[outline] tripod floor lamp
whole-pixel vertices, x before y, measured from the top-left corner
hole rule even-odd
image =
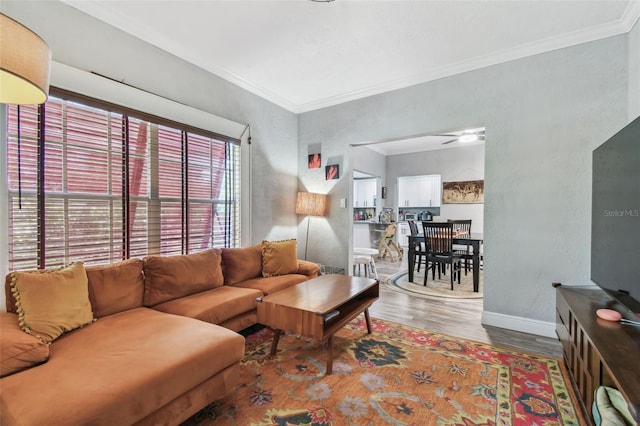
[[[305,251],[304,260],[307,260],[307,255],[309,231],[311,216],[325,216],[327,207],[327,198],[326,194],[322,194],[306,192],[297,192],[296,210],[296,214],[307,216],[307,231],[305,243]]]

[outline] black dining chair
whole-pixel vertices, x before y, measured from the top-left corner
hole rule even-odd
[[[473,257],[472,249],[470,245],[454,245],[453,249],[455,253],[460,255],[464,259],[464,263],[465,277],[469,270]],[[451,220],[451,219],[447,222],[454,223],[454,235],[459,234],[470,236],[471,232],[472,219],[458,220]]]
[[[425,274],[428,270],[428,266],[426,246],[423,242],[414,242],[415,258],[416,260],[415,264],[417,264],[417,272],[420,272],[420,268],[423,263],[425,266]],[[407,220],[410,230],[410,236],[419,236],[419,232],[417,224],[412,220]]]
[[[427,261],[431,262],[432,278],[435,281],[435,270],[437,266],[439,278],[441,273],[440,265],[451,266],[450,281],[452,291],[454,288],[454,280],[457,275],[457,283],[460,284],[461,266],[461,256],[453,251],[453,242],[454,224],[450,222],[426,222],[422,222],[426,247],[427,247]],[[423,285],[426,286],[428,273],[425,273]]]

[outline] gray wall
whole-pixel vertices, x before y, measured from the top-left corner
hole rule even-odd
[[[387,186],[387,174],[386,170],[387,164],[387,159],[384,155],[365,147],[352,147],[351,156],[353,159],[353,169],[379,178],[377,192],[377,204],[378,210],[382,207],[393,207],[392,199],[390,199],[388,194],[386,199],[381,199],[381,189],[383,186]],[[349,207],[353,207],[353,202],[354,198],[352,194],[349,199]]]
[[[629,121],[631,121],[640,115],[640,20],[638,20],[629,35],[629,117]]]
[[[298,185],[297,130],[297,116],[220,78],[192,65],[60,2],[19,2],[2,0],[0,7],[3,12],[29,27],[47,41],[51,48],[54,60],[77,68],[102,74],[170,99],[240,123],[250,123],[252,136],[252,192],[245,195],[252,197],[252,223],[242,225],[246,243],[258,243],[263,239],[295,238],[298,219],[295,214],[295,198]],[[251,241],[246,241],[248,230],[252,230]]]
[[[554,296],[550,281],[578,284],[589,283],[589,228],[591,151],[640,112],[639,49],[638,24],[631,34],[614,37],[479,70],[297,116],[246,91],[59,2],[16,2],[4,0],[1,4],[2,11],[29,26],[49,42],[56,61],[109,76],[154,93],[234,121],[252,124],[252,176],[252,242],[295,236],[304,239],[303,220],[294,214],[295,190],[303,189],[330,194],[330,215],[313,221],[314,259],[331,266],[347,267],[351,222],[351,208],[340,208],[340,198],[350,199],[352,162],[349,149],[352,143],[392,139],[450,129],[486,126],[485,169],[485,311],[553,322]],[[340,180],[324,181],[323,170],[307,170],[305,146],[322,143],[323,164],[338,163],[342,171]]]
[[[397,155],[387,156],[387,181],[390,192],[390,201],[396,213],[398,205],[397,194],[397,177],[402,176],[407,176],[429,174],[441,174],[442,182],[472,180],[484,180],[484,165],[485,161],[484,146],[477,146],[456,148]],[[452,219],[472,219],[472,232],[483,233],[484,225],[484,204],[442,204],[440,211],[441,220]]]
[[[344,104],[302,114],[299,120],[299,141],[301,146],[322,141],[323,153],[341,155],[351,143],[401,138],[405,136],[473,126],[486,126],[484,245],[485,311],[508,317],[520,317],[549,324],[554,321],[555,294],[550,282],[558,281],[568,284],[589,284],[589,263],[591,151],[628,121],[628,35],[622,35],[498,65]],[[318,259],[329,264],[346,266],[348,258],[349,213],[334,209],[323,238],[326,249]],[[348,195],[348,179],[343,179],[328,188],[331,194],[341,197]],[[300,180],[303,185],[311,178],[301,169]]]

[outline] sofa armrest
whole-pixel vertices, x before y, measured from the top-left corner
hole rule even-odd
[[[319,272],[320,267],[318,264],[308,261],[298,259],[298,274],[302,274],[307,276],[313,278],[317,277]]]
[[[23,331],[19,326],[18,315],[12,313],[0,312],[0,378],[32,367],[48,360],[49,356],[49,346],[37,338]]]

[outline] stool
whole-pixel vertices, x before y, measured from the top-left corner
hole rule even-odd
[[[353,261],[353,275],[356,275],[356,265],[358,268],[358,275],[360,275],[360,269],[361,265],[364,265],[365,276],[369,276],[369,271],[368,271],[371,260],[370,261],[370,256],[354,256]]]
[[[377,249],[369,248],[357,248],[357,247],[353,249],[354,259],[354,276],[355,272],[356,259],[359,258],[359,264],[364,264],[369,266],[372,273],[376,280],[379,279],[375,263],[374,256],[378,255],[379,251]],[[367,270],[367,266],[365,266],[365,271]]]

